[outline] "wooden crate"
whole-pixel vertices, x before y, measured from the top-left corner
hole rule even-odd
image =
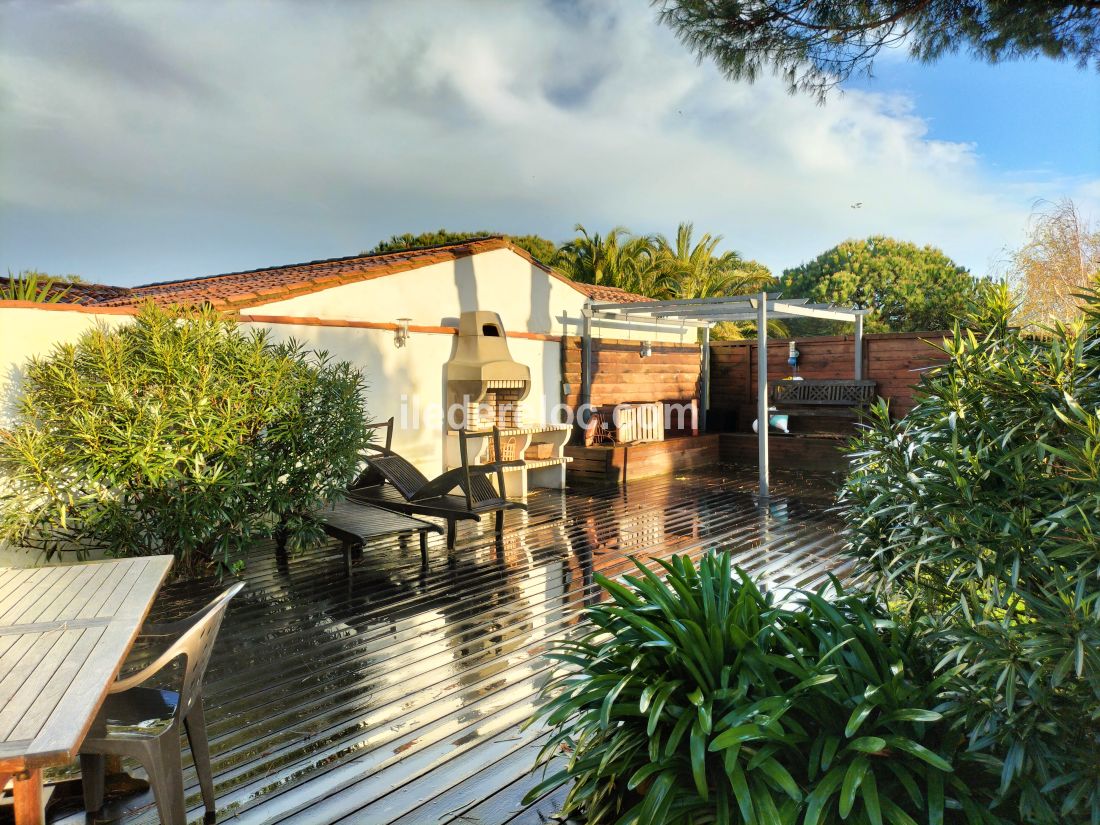
[[[534,442],[525,450],[523,455],[524,459],[530,461],[547,459],[553,457],[555,446],[548,442]]]
[[[664,406],[660,401],[651,403],[639,403],[621,404],[616,408],[617,426],[616,442],[623,443],[659,442],[664,440]]]

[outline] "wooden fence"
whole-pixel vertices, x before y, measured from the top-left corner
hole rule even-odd
[[[945,355],[933,345],[942,344],[945,332],[872,334],[863,337],[863,377],[877,382],[876,394],[889,400],[894,415],[902,415],[912,407],[913,392],[923,370],[944,360]],[[708,430],[745,429],[738,426],[738,420],[745,417],[744,408],[754,415],[752,408],[756,401],[758,344],[754,340],[712,342],[711,349],[710,413]],[[853,335],[805,338],[796,342],[799,357],[798,374],[807,379],[849,379],[853,377],[855,349]],[[789,340],[768,341],[768,378],[773,381],[793,374],[787,362]]]
[[[591,404],[598,407],[634,402],[686,402],[700,397],[701,350],[698,344],[652,343],[652,355],[644,359],[639,356],[640,340],[592,338]],[[944,354],[934,346],[943,343],[945,332],[869,334],[863,337],[863,377],[876,381],[876,394],[888,400],[895,415],[902,415],[912,407],[913,392],[923,370],[944,360]],[[740,419],[755,415],[758,346],[755,340],[711,342],[710,410],[707,425],[711,432],[741,430]],[[795,343],[800,354],[798,374],[807,379],[844,379],[853,377],[855,348],[853,335],[804,338]],[[569,390],[563,396],[564,403],[574,408],[580,403],[582,348],[580,337],[566,337],[562,343],[562,377]],[[788,363],[788,339],[768,341],[768,375],[773,380],[792,375]]]
[[[652,355],[642,359],[639,354],[640,340],[593,338],[591,359],[592,375],[590,403],[598,407],[634,402],[685,402],[698,397],[701,366],[700,345],[652,342]],[[565,337],[562,342],[562,376],[569,389],[563,399],[565,404],[574,408],[580,404],[582,361],[581,337]]]

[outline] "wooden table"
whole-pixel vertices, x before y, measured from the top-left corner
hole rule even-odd
[[[0,779],[14,778],[15,814],[18,825],[43,822],[41,770],[45,767],[66,764],[75,758],[91,724],[134,641],[173,561],[171,555],[21,569],[0,568]]]

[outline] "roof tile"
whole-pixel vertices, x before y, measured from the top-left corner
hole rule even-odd
[[[507,238],[499,236],[466,240],[460,243],[371,255],[361,255],[167,282],[155,283],[130,288],[89,284],[75,284],[62,302],[104,307],[134,306],[150,300],[159,305],[196,306],[204,304],[237,309],[268,303],[280,296],[305,294],[338,285],[362,281],[499,249],[510,249],[594,300],[614,302],[645,301],[645,297],[614,288],[573,282],[511,243]]]

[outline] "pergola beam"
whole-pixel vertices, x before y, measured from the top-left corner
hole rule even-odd
[[[711,305],[732,303],[736,302],[749,303],[754,307],[758,296],[754,295],[729,296],[689,299],[672,299],[623,303],[611,303],[593,304],[590,308],[594,311],[603,311],[610,310],[617,311],[638,312],[665,307],[701,308]],[[800,302],[805,303],[809,299],[789,299],[794,303]]]
[[[633,313],[645,313],[646,319],[673,321],[684,324],[693,322],[704,323],[756,320],[758,316],[759,300],[706,299],[712,302],[707,305],[684,306],[666,302],[658,306],[658,302],[650,302],[646,304],[622,305],[616,310],[609,309],[593,310],[598,317],[633,323],[630,317]],[[839,309],[827,304],[809,304],[804,298],[790,301],[767,301],[767,311],[771,318],[790,318],[807,317],[853,323],[864,314],[865,310],[853,310]]]
[[[829,304],[811,303],[805,298],[780,299],[763,292],[753,295],[674,300],[645,301],[623,304],[602,303],[589,305],[586,314],[586,364],[590,356],[591,323],[621,324],[628,329],[662,331],[679,327],[704,328],[703,359],[701,367],[704,379],[709,378],[709,329],[715,322],[756,321],[757,330],[758,363],[757,370],[758,387],[757,412],[760,498],[767,500],[769,493],[769,442],[770,417],[768,405],[767,368],[768,333],[767,324],[770,318],[816,318],[855,324],[855,353],[854,376],[859,381],[863,376],[863,318],[868,310],[840,308]],[[709,393],[704,385],[702,415],[705,419]]]
[[[594,324],[607,326],[618,325],[631,330],[665,332],[675,332],[679,330],[709,327],[710,322],[703,320],[657,317],[645,317],[637,319],[633,319],[625,315],[617,315],[610,312],[593,310],[591,316]]]

